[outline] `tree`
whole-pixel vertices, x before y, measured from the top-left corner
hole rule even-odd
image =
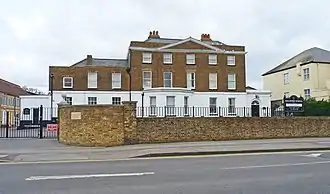
[[[318,101],[314,98],[310,98],[312,99],[305,100],[304,103],[304,111],[303,115],[308,116],[330,116],[330,99],[326,100],[320,100]]]
[[[44,95],[45,93],[35,88],[30,88],[26,86],[22,86],[22,90],[23,89],[28,92],[39,95]]]

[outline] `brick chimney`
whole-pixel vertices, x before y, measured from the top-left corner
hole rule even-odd
[[[87,55],[87,65],[92,65],[92,59],[93,61],[92,55]]]
[[[204,32],[201,36],[201,41],[211,41],[210,34],[204,34]]]
[[[160,38],[159,33],[160,32],[153,30],[155,31],[150,31],[149,33],[149,37],[147,38]]]

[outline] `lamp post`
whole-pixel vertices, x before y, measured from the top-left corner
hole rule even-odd
[[[53,120],[53,83],[54,75],[52,74],[50,74],[50,87],[51,101],[50,99],[51,103],[50,101],[51,111],[51,120]]]
[[[142,99],[141,98],[142,104],[142,117],[144,117],[144,92],[141,93],[141,97]]]
[[[129,99],[130,103],[132,100],[132,96],[131,89],[132,91],[131,84],[132,86],[131,73],[131,68],[129,67],[127,68],[126,69],[127,74],[128,72],[129,78]]]

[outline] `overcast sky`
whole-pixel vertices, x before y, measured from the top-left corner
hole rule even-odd
[[[330,17],[329,7],[330,3],[324,0],[226,0],[133,0],[32,0],[10,0],[0,0],[1,5],[0,20],[0,77],[9,81],[47,91],[48,83],[48,65],[70,65],[85,58],[88,53],[100,58],[125,58],[130,40],[145,40],[150,30],[158,30],[161,37],[184,38],[191,36],[199,39],[202,33],[210,33],[212,38],[230,44],[245,45],[248,52],[246,61],[247,69],[247,84],[262,89],[261,74],[292,56],[304,50],[315,46],[330,50],[330,22],[326,22]]]

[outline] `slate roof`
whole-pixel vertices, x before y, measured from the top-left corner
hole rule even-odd
[[[105,66],[118,67],[122,67],[124,68],[129,66],[128,64],[128,60],[126,59],[104,59],[94,58],[93,57],[91,66]],[[79,62],[72,65],[71,67],[80,67],[87,66],[87,58]]]
[[[29,95],[29,93],[22,88],[20,86],[13,83],[7,81],[0,78],[0,93],[3,93],[9,95],[15,96],[17,97],[21,95]]]
[[[317,47],[313,47],[302,52],[286,61],[272,69],[261,75],[263,76],[271,74],[295,67],[299,63],[304,64],[313,63],[311,62],[318,63],[330,63],[330,51],[325,50]]]

